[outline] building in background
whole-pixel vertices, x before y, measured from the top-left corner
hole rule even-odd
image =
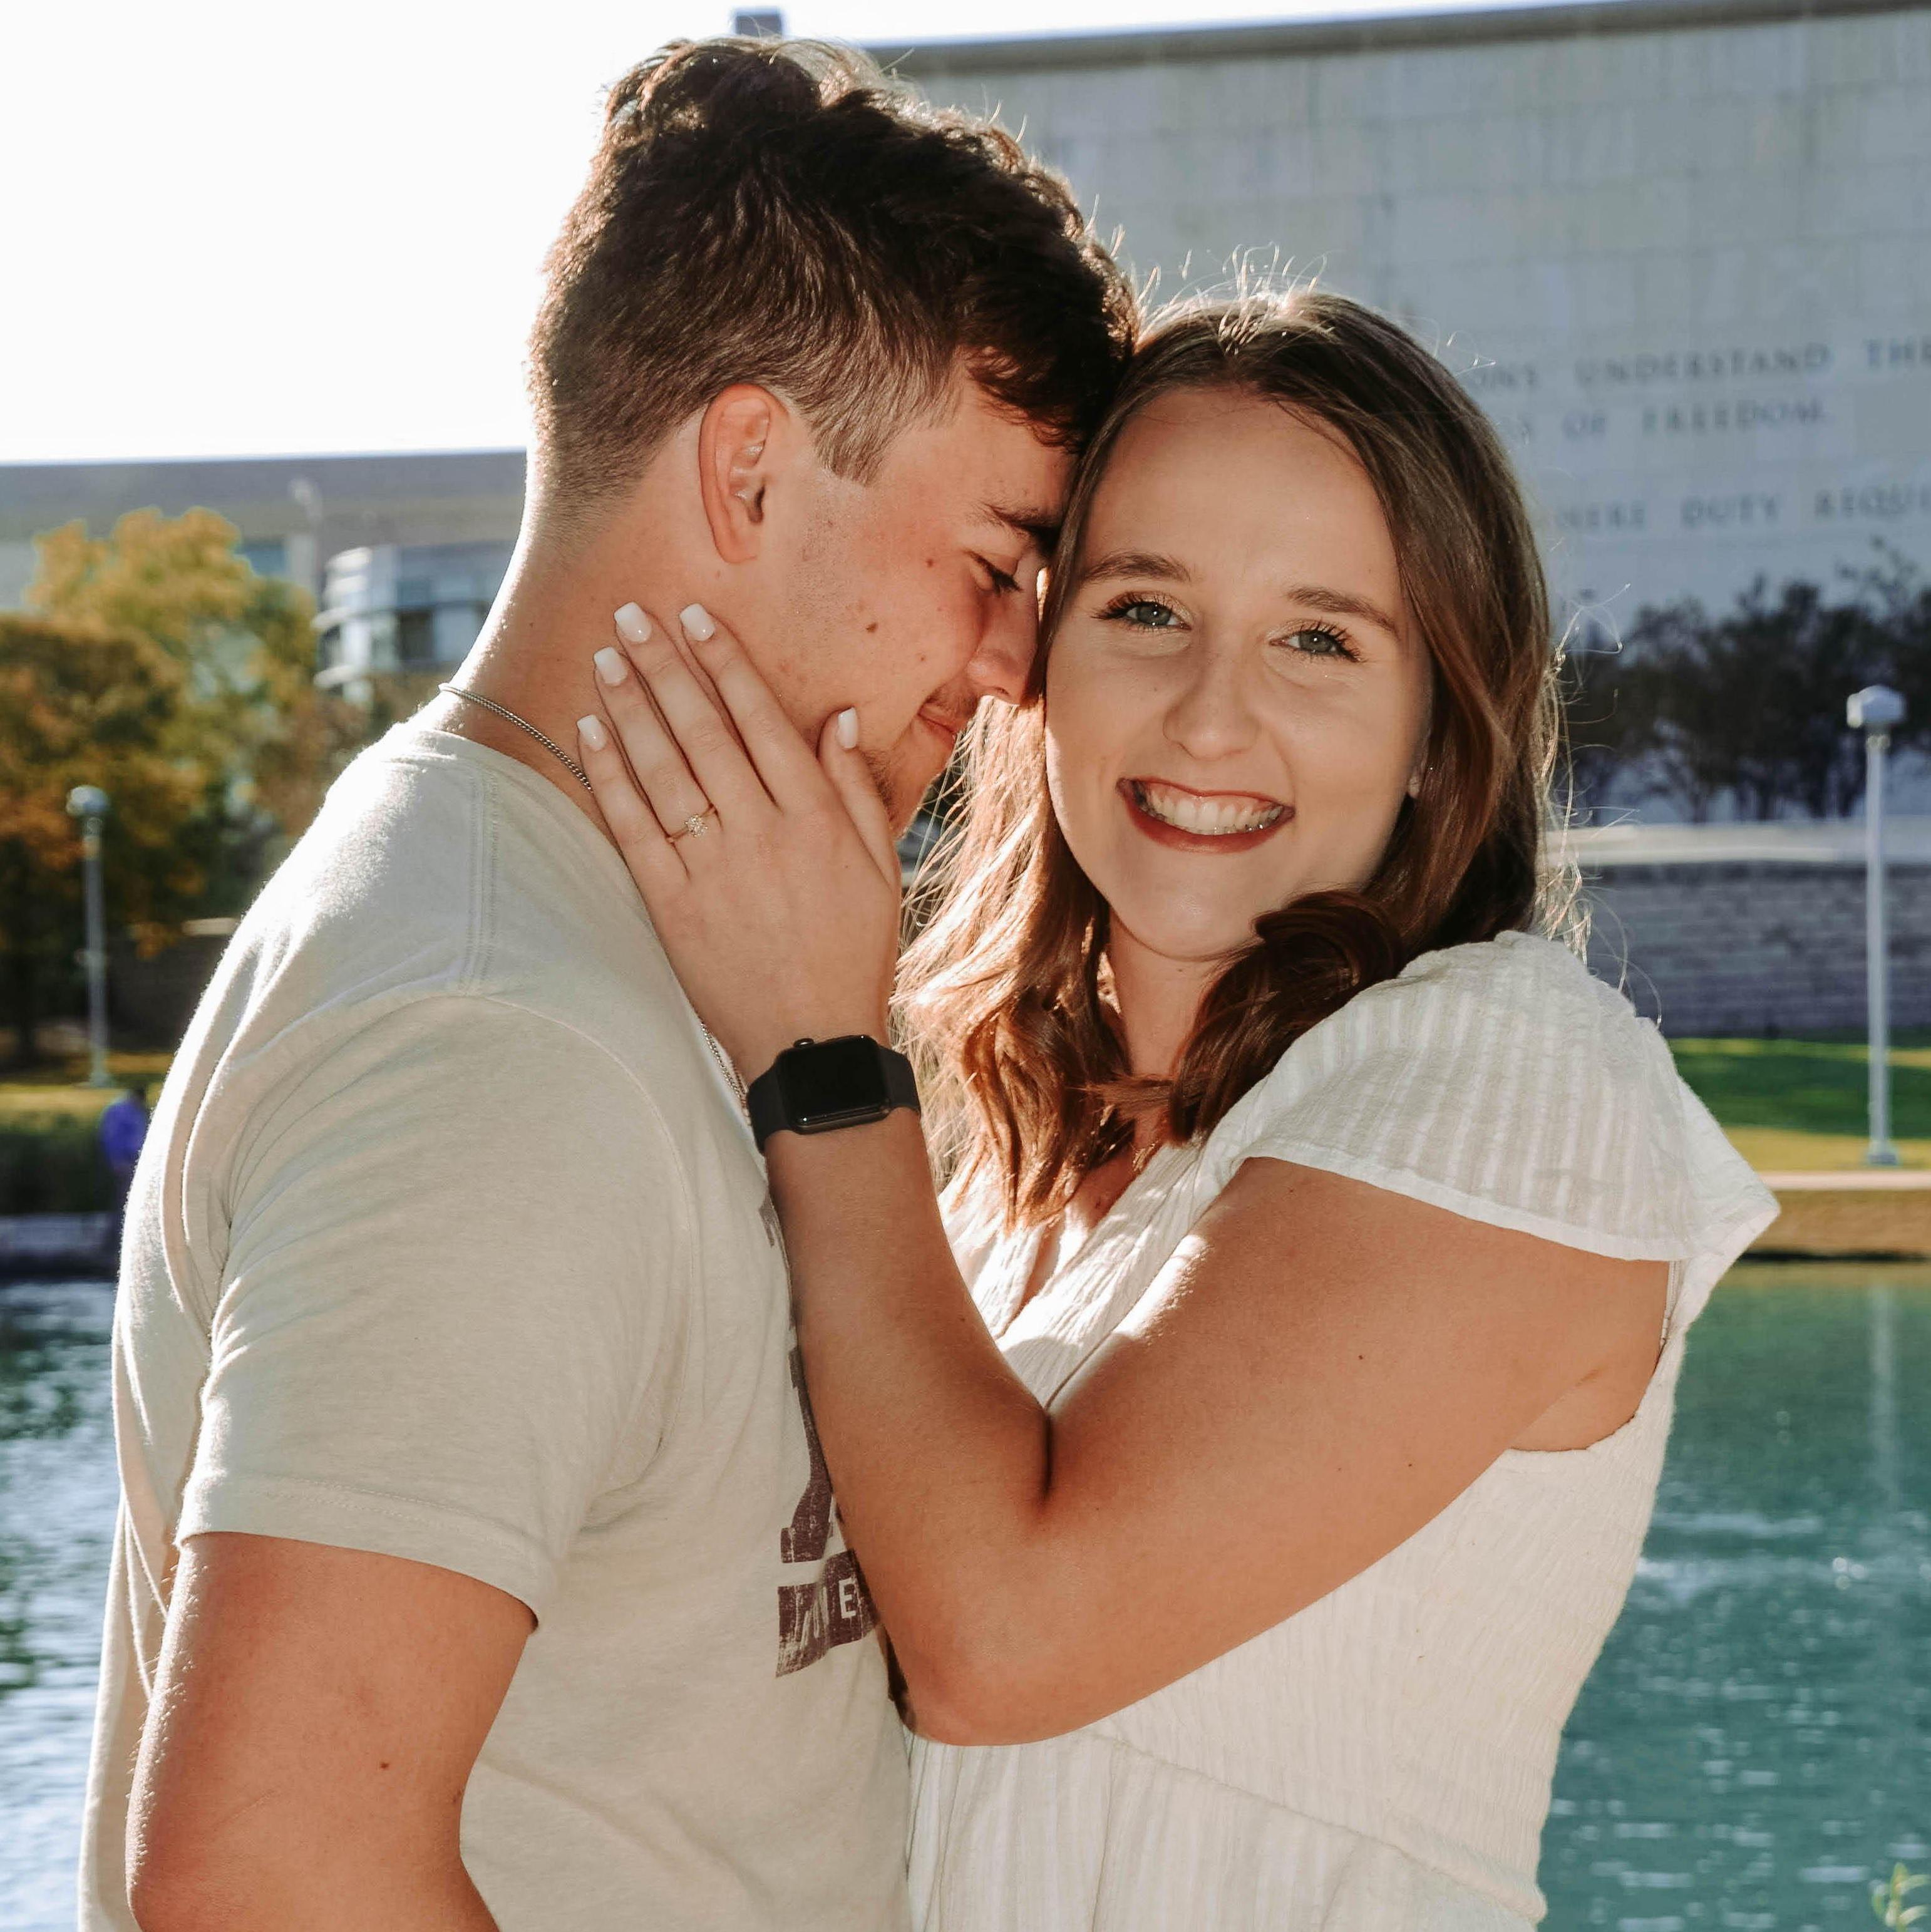
[[[506,570],[520,519],[525,470],[520,450],[0,466],[0,609],[18,606],[34,572],[33,536],[76,518],[100,536],[127,510],[153,507],[172,516],[195,506],[215,509],[238,526],[241,550],[259,573],[291,578],[319,602],[318,671],[337,682],[351,681],[357,668],[412,668],[456,662],[473,640]]]
[[[1532,485],[1556,586],[1614,630],[1642,606],[1693,593],[1720,604],[1759,574],[1833,585],[1841,568],[1869,566],[1878,539],[1931,566],[1931,4],[1923,0],[1588,0],[1585,3],[1291,23],[936,43],[872,50],[935,100],[997,113],[1068,177],[1136,270],[1168,293],[1224,284],[1237,262],[1305,273],[1389,310],[1431,340],[1490,410]],[[494,566],[474,545],[508,548],[516,532],[523,469],[519,452],[0,467],[0,608],[19,601],[36,531],[78,515],[101,532],[125,508],[208,505],[235,520],[257,566],[297,578],[342,617],[322,638],[324,668],[448,651]],[[736,17],[741,32],[777,31],[769,10]]]
[[[317,682],[353,690],[369,671],[423,670],[459,663],[477,637],[505,575],[512,546],[506,542],[458,543],[377,544],[338,553],[328,561],[317,621]]]
[[[936,100],[998,115],[1066,176],[1136,272],[1165,295],[1228,287],[1239,266],[1318,279],[1394,314],[1432,345],[1490,411],[1530,485],[1557,590],[1612,633],[1644,607],[1692,595],[1721,606],[1759,577],[1839,588],[1841,574],[1876,562],[1876,539],[1931,569],[1931,6],[1873,0],[1624,0],[1376,19],[976,41],[874,50]],[[1856,832],[1839,826],[1610,825],[1575,838],[1594,912],[1592,964],[1672,1032],[1770,1033],[1855,1027],[1863,1020],[1862,872]],[[1899,824],[1893,943],[1900,1024],[1931,1024],[1931,819]],[[1921,779],[1906,808],[1931,805]]]
[[[1000,116],[1070,179],[1105,233],[1119,228],[1132,266],[1168,294],[1223,283],[1237,260],[1306,273],[1395,314],[1434,345],[1491,410],[1538,498],[1555,582],[1618,626],[1642,605],[1691,593],[1723,604],[1759,574],[1833,585],[1840,566],[1867,567],[1881,538],[1922,566],[1931,565],[1931,6],[1887,0],[1618,0],[1352,20],[964,42],[874,50],[934,99]]]
[[[1280,24],[962,41],[872,50],[934,99],[999,116],[1067,176],[1135,270],[1166,293],[1225,286],[1238,263],[1319,278],[1396,314],[1438,348],[1508,438],[1539,506],[1553,580],[1601,633],[1686,594],[1720,605],[1759,577],[1833,586],[1886,545],[1931,570],[1931,0],[1584,0],[1584,3]],[[119,464],[0,466],[0,608],[19,602],[32,569],[31,536],[77,517],[100,535],[127,509],[212,507],[232,520],[256,568],[296,578],[319,598],[318,674],[352,689],[358,670],[453,664],[472,641],[509,559],[522,506],[522,453],[491,452]],[[1862,1013],[1857,867],[1840,830],[1609,825],[1576,839],[1597,914],[1594,962],[1674,1031],[1849,1027]],[[1899,826],[1898,1021],[1931,1024],[1931,817]],[[1900,786],[1906,812],[1931,810],[1931,783]],[[781,31],[767,9],[736,16],[740,32]]]

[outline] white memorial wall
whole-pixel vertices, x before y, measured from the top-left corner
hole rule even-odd
[[[1218,284],[1239,259],[1306,274],[1389,310],[1423,334],[1477,392],[1509,439],[1537,500],[1558,585],[1623,623],[1642,604],[1693,593],[1720,605],[1759,574],[1824,583],[1874,561],[1878,538],[1931,568],[1931,5],[1835,11],[1833,0],[1717,0],[1714,5],[1624,0],[1621,5],[931,46],[907,53],[899,66],[934,99],[991,110],[1066,173],[1140,275],[1157,269],[1163,292]]]

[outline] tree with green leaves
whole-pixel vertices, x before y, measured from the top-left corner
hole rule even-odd
[[[205,834],[214,910],[236,910],[258,882],[266,849],[304,829],[330,779],[367,738],[367,714],[347,700],[315,688],[313,602],[295,584],[257,575],[237,551],[235,527],[211,511],[196,508],[172,519],[145,510],[121,517],[109,538],[94,538],[77,522],[37,538],[38,572],[27,594],[29,608],[61,622],[139,634],[157,644],[185,674],[186,695],[165,748],[204,772],[210,786]]]
[[[0,991],[23,1055],[33,1053],[34,1024],[55,990],[67,990],[77,933],[77,846],[64,802],[72,784],[100,784],[115,801],[105,848],[109,922],[149,949],[169,941],[186,916],[240,911],[280,850],[307,826],[333,776],[381,724],[383,717],[314,686],[312,602],[296,585],[257,575],[235,550],[237,530],[213,512],[195,509],[175,518],[146,510],[124,516],[105,538],[74,523],[43,536],[25,616],[0,620],[0,949],[6,960]]]
[[[1570,736],[1578,748],[1578,794],[1598,800],[1612,783],[1633,794],[1670,798],[1694,820],[1705,820],[1724,800],[1743,818],[1771,820],[1794,809],[1819,819],[1849,816],[1861,800],[1866,771],[1861,740],[1847,727],[1845,703],[1852,693],[1875,682],[1893,685],[1905,695],[1909,711],[1900,746],[1931,746],[1931,590],[1905,560],[1889,552],[1877,568],[1847,574],[1845,592],[1834,600],[1811,583],[1789,582],[1774,592],[1760,579],[1718,615],[1693,598],[1640,610],[1616,650],[1593,638],[1569,658]]]
[[[1580,813],[1602,804],[1618,780],[1655,749],[1657,722],[1654,713],[1652,683],[1644,677],[1629,676],[1623,645],[1603,626],[1580,619],[1563,642],[1559,680],[1564,717],[1567,770],[1558,774],[1558,801]]]
[[[1794,805],[1815,818],[1842,817],[1854,808],[1863,788],[1863,756],[1845,727],[1846,698],[1880,674],[1887,658],[1882,628],[1860,602],[1828,604],[1816,585],[1789,583],[1774,595],[1760,580],[1723,616],[1713,618],[1694,600],[1643,613],[1630,632],[1630,678],[1655,719],[1656,778],[1698,819],[1706,818],[1716,798],[1727,792],[1741,817],[1768,820]]]
[[[113,802],[103,864],[111,905],[150,943],[177,924],[205,888],[205,874],[190,832],[205,806],[205,775],[172,752],[185,708],[185,671],[159,644],[139,634],[0,613],[0,995],[15,1032],[15,1058],[31,1064],[37,1052],[36,1027],[55,992],[69,982],[80,930],[79,840],[65,807],[69,790],[83,782],[100,785]]]
[[[1931,580],[1900,553],[1888,545],[1880,545],[1880,563],[1866,572],[1851,574],[1857,597],[1878,616],[1888,642],[1883,681],[1899,692],[1906,704],[1906,720],[1895,737],[1900,745],[1931,752]]]

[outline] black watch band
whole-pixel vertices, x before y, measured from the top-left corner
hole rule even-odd
[[[913,1068],[906,1057],[866,1035],[850,1035],[823,1041],[802,1040],[779,1054],[772,1067],[751,1082],[746,1090],[746,1103],[754,1136],[760,1151],[772,1134],[781,1131],[814,1133],[875,1121],[899,1107],[921,1111]]]

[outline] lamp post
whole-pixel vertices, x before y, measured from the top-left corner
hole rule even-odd
[[[1885,855],[1884,784],[1891,732],[1905,717],[1905,704],[1898,693],[1882,686],[1872,686],[1852,695],[1846,707],[1849,726],[1865,734],[1866,752],[1867,1017],[1869,1038],[1869,1144],[1864,1160],[1870,1166],[1896,1167],[1900,1158],[1891,1137],[1888,1027],[1889,968]]]
[[[66,808],[80,823],[83,863],[86,943],[82,957],[88,980],[91,1068],[88,1085],[95,1088],[109,1087],[104,903],[101,870],[102,826],[111,802],[106,794],[97,786],[80,785],[69,792]]]

